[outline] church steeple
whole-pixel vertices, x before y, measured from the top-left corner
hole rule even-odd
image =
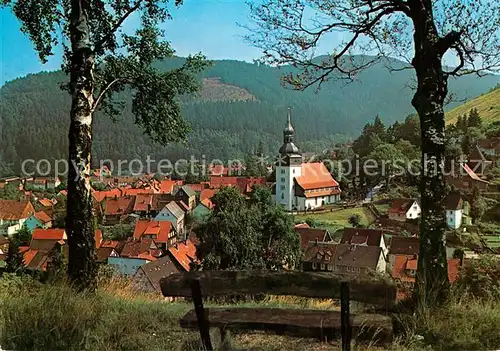
[[[284,142],[279,151],[281,155],[286,154],[296,154],[300,153],[298,148],[294,143],[294,136],[295,132],[291,121],[291,110],[292,109],[288,108],[287,123],[283,131],[283,142]]]

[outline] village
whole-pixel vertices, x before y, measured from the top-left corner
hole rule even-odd
[[[289,114],[283,133],[283,144],[279,150],[278,163],[269,166],[269,174],[264,177],[233,176],[242,169],[213,165],[208,168],[208,180],[197,183],[191,183],[153,174],[144,174],[140,176],[115,176],[106,168],[95,170],[92,179],[93,190],[92,195],[96,228],[94,237],[97,261],[112,268],[114,273],[131,280],[139,291],[161,294],[160,280],[173,274],[191,271],[198,261],[195,229],[214,209],[213,197],[223,188],[232,187],[248,200],[257,187],[270,188],[274,203],[285,208],[294,221],[294,233],[300,238],[301,264],[294,268],[304,271],[320,271],[344,275],[363,275],[375,272],[390,277],[398,283],[398,298],[404,298],[415,283],[420,246],[418,234],[421,210],[419,198],[391,198],[387,193],[375,194],[372,188],[370,198],[344,198],[343,190],[322,162],[306,162],[294,140],[295,133]],[[22,237],[18,251],[22,255],[24,268],[29,271],[47,271],[57,254],[68,255],[67,236],[64,228],[65,206],[67,191],[58,177],[19,178],[11,177],[0,180],[0,190],[19,196],[19,200],[0,199],[0,268],[5,267],[9,248],[9,239],[15,236]],[[489,182],[473,171],[476,165],[463,163],[463,175],[449,178],[455,189],[442,201],[448,229],[446,251],[449,281],[454,283],[462,266],[484,254],[500,255],[500,235],[494,227],[488,236],[479,232],[477,220],[472,220],[470,197],[474,190],[494,197],[499,194]],[[488,164],[500,162],[500,137],[479,141],[474,149],[476,160],[478,156]]]

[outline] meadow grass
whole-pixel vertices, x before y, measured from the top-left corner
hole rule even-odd
[[[467,116],[472,108],[476,108],[482,120],[487,123],[492,123],[496,121],[500,121],[500,89],[497,89],[482,95],[463,104],[455,108],[448,112],[445,116],[446,124],[451,124],[456,123],[458,116],[466,114]]]
[[[96,294],[78,294],[65,283],[41,284],[26,278],[9,277],[0,279],[0,345],[7,350],[201,350],[198,331],[182,330],[179,325],[180,318],[193,307],[190,302],[165,302],[156,295],[143,294],[132,291],[126,282],[116,281],[101,287]],[[468,297],[456,298],[443,307],[435,310],[424,309],[411,314],[399,314],[394,318],[397,332],[394,342],[390,345],[376,346],[369,343],[356,345],[357,350],[420,350],[425,349],[448,350],[479,350],[500,348],[500,303],[487,300],[481,300],[464,295]],[[262,332],[232,332],[228,342],[234,347],[261,350],[339,350],[340,340],[329,340],[323,343],[315,339],[298,338]],[[266,297],[257,301],[238,303],[238,307],[269,307],[339,309],[335,300],[320,300],[283,296],[279,297]],[[228,344],[221,344],[217,330],[212,330],[212,337],[217,350],[228,349]],[[206,306],[227,306],[213,302],[207,302]]]
[[[294,219],[296,222],[301,221],[306,221],[307,219],[311,219],[315,221],[318,228],[322,228],[327,229],[333,234],[336,230],[341,229],[345,227],[351,227],[351,224],[349,224],[349,218],[354,215],[359,215],[361,220],[360,224],[365,226],[369,224],[369,219],[365,212],[363,208],[359,207],[355,208],[351,208],[331,211],[331,212],[316,213],[312,212],[305,214],[301,213],[294,216]]]

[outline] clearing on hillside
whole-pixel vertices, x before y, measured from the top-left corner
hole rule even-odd
[[[476,108],[483,121],[489,124],[500,120],[500,88],[498,88],[485,94],[479,96],[461,105],[446,113],[446,124],[452,124],[456,123],[458,116],[468,114],[472,108]]]

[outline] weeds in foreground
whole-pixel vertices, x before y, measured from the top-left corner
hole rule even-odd
[[[108,280],[102,285],[97,294],[76,294],[66,283],[42,284],[28,277],[5,275],[0,281],[0,344],[4,349],[27,350],[200,350],[199,336],[196,331],[188,332],[180,328],[179,320],[193,305],[181,301],[176,303],[165,302],[156,296],[136,293],[127,281]],[[478,291],[462,286],[453,289],[452,299],[442,307],[433,310],[423,308],[411,314],[395,315],[396,335],[393,344],[380,347],[368,344],[357,345],[356,349],[365,350],[479,350],[500,349],[500,303],[490,298],[481,298],[473,293]],[[294,338],[264,333],[246,333],[233,333],[230,341],[233,346],[267,350],[335,350],[339,348],[339,340],[322,342],[312,339]],[[239,303],[240,307],[273,307],[337,309],[334,300],[317,301],[306,299],[286,297],[267,297],[258,301]],[[218,332],[213,329],[213,340],[217,346]],[[228,348],[219,344],[220,351]]]

